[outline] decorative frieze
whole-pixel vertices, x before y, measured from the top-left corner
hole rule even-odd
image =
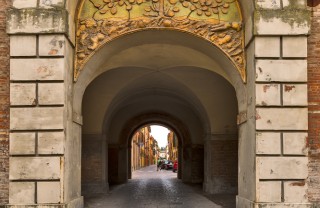
[[[222,50],[228,56],[239,72],[244,82],[246,81],[243,35],[242,21],[238,3],[237,1],[215,0],[194,0],[190,1],[184,0],[179,1],[177,0],[110,0],[103,1],[95,0],[84,0],[81,5],[81,9],[76,37],[77,41],[76,48],[76,56],[74,77],[76,81],[80,72],[86,63],[94,54],[101,47],[112,40],[129,33],[146,30],[147,29],[152,30],[175,30],[187,33],[203,38]]]

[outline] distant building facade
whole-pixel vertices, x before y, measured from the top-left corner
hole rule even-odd
[[[131,167],[132,171],[151,165],[156,164],[159,153],[158,152],[158,144],[156,140],[150,134],[151,130],[150,126],[146,126],[140,129],[133,135],[131,145]]]
[[[172,131],[171,130],[168,134],[167,140],[168,142],[167,148],[168,146],[168,160],[174,161],[178,160],[178,139],[176,134]]]

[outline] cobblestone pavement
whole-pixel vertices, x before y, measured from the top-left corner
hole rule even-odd
[[[177,179],[177,173],[174,173],[170,170],[155,171],[157,166],[153,165],[133,172],[133,179],[130,179],[128,183],[110,187],[110,192],[107,194],[102,194],[90,197],[85,197],[85,208],[104,208],[108,207],[121,208],[235,208],[235,195],[231,196],[211,196],[203,194],[200,185],[195,185],[185,184],[180,180]]]

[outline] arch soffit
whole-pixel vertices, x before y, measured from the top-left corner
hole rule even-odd
[[[238,0],[83,0],[79,2],[78,12],[76,42],[76,53],[74,77],[76,81],[80,73],[83,69],[85,65],[95,53],[104,45],[122,36],[139,31],[150,30],[175,30],[190,34],[201,38],[212,44],[221,50],[231,61],[240,75],[244,83],[246,80],[244,46],[242,20],[241,13]]]

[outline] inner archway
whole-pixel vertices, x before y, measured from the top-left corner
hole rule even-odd
[[[132,173],[145,167],[151,166],[153,167],[152,172],[164,170],[168,171],[169,170],[174,173],[178,172],[178,157],[181,164],[181,157],[179,157],[179,139],[177,134],[173,131],[165,126],[156,124],[149,124],[139,128],[139,129],[135,131],[131,139],[130,145],[129,168]],[[131,174],[133,178],[135,176]]]
[[[169,128],[176,135],[178,139],[178,148],[179,167],[178,178],[186,182],[190,182],[201,183],[203,182],[204,156],[203,152],[204,148],[203,145],[192,145],[191,137],[190,132],[184,123],[179,120],[171,115],[164,112],[159,112],[155,113],[146,113],[143,115],[135,117],[128,121],[123,129],[121,138],[123,138],[123,142],[126,142],[128,146],[128,158],[131,158],[132,153],[130,151],[132,147],[131,144],[132,135],[139,129],[143,126],[150,124],[155,124],[165,126]],[[130,179],[132,178],[132,174],[130,160],[128,160],[128,174],[127,178]],[[194,168],[194,170],[198,169],[192,175],[192,162],[195,164],[201,164]],[[192,148],[196,150],[197,153],[193,153],[194,159],[191,158],[191,152]]]

